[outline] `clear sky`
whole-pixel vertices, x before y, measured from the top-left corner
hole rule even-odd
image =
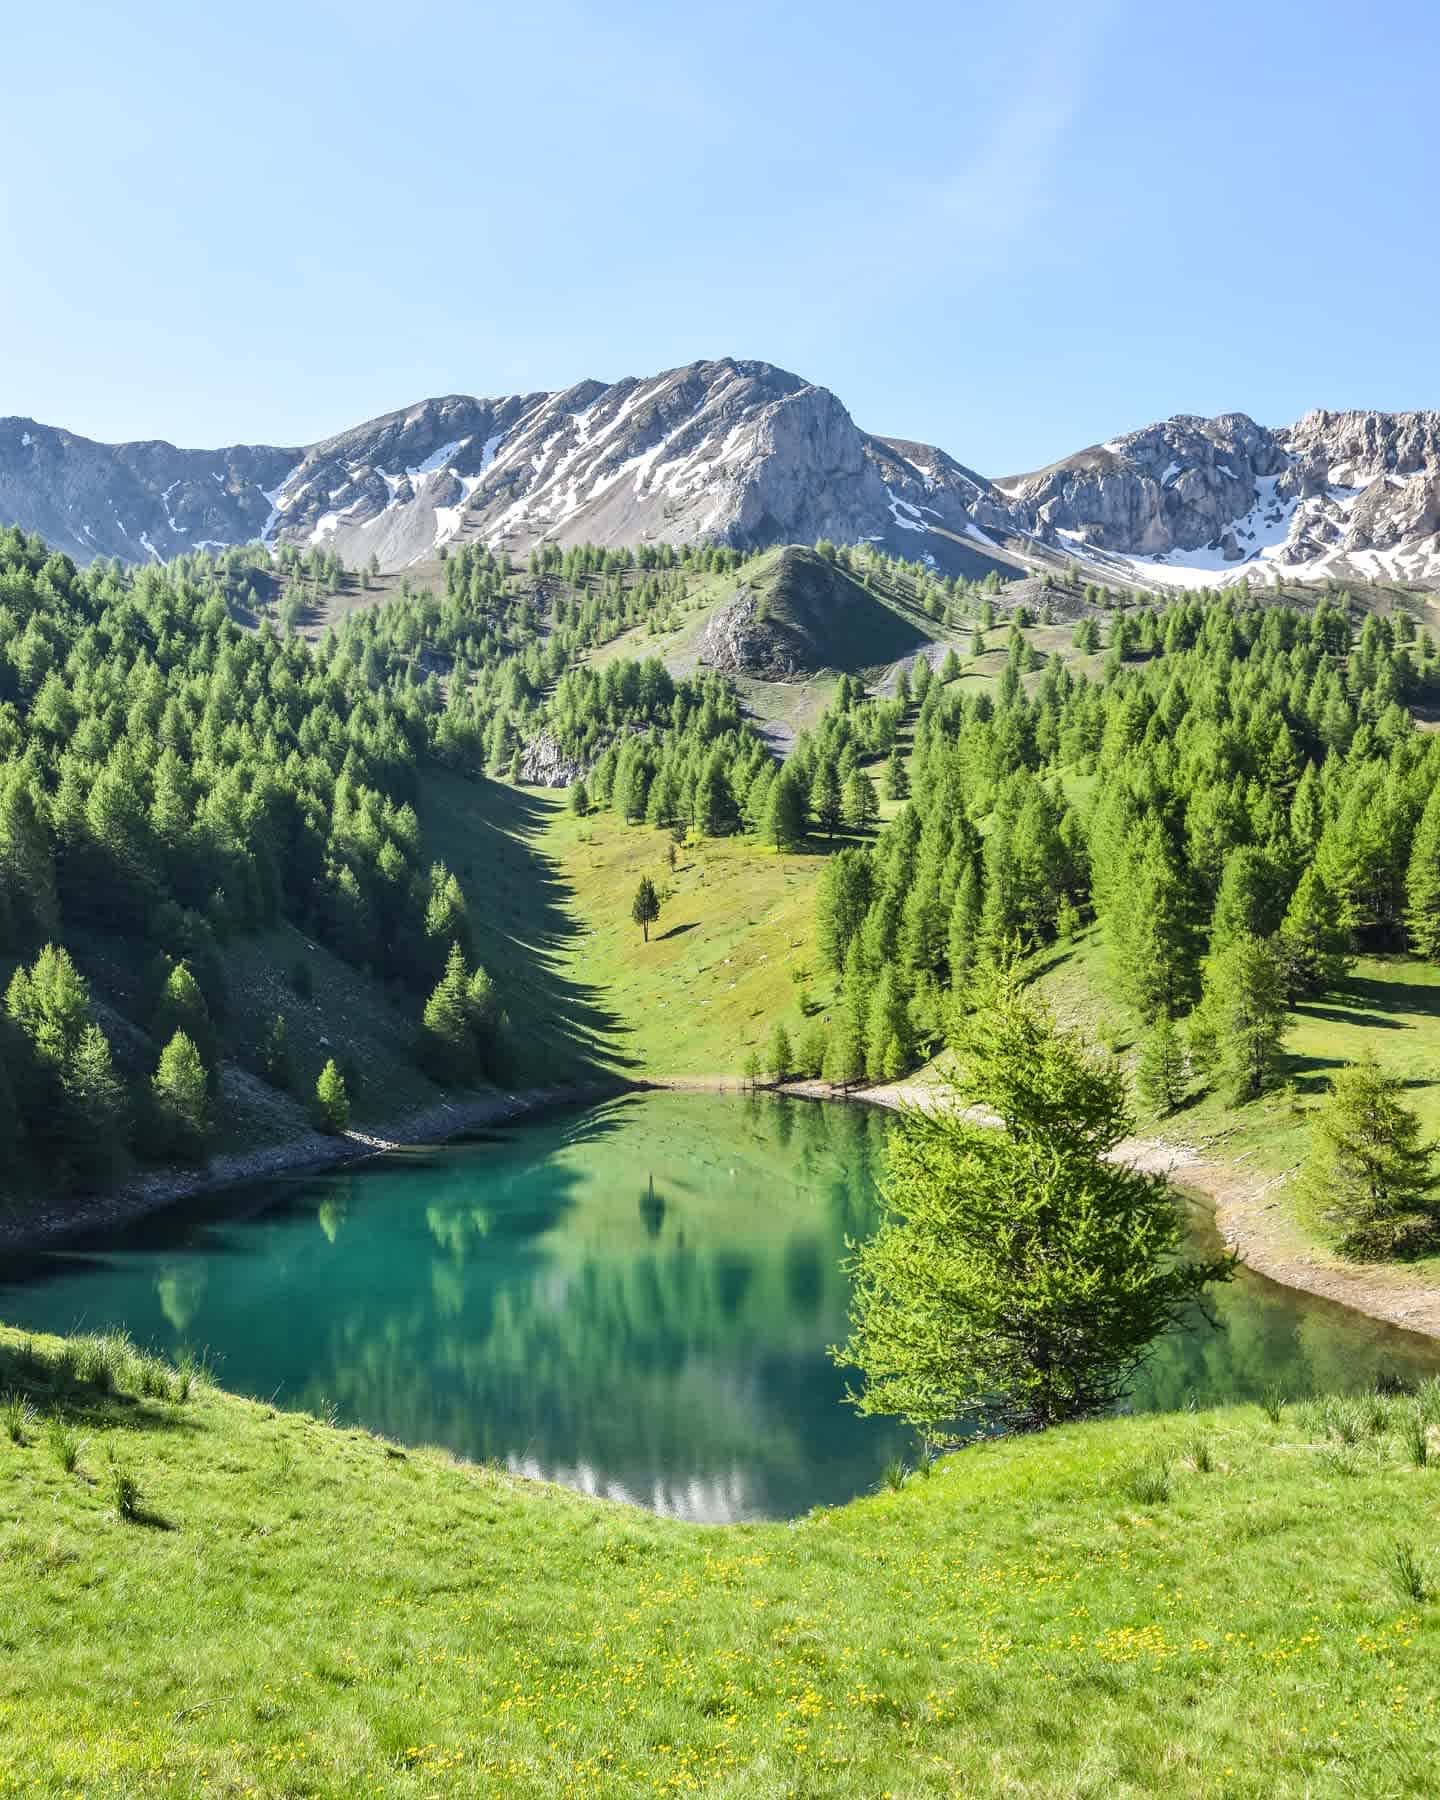
[[[517,5],[247,0],[246,5],[71,3],[17,7],[6,21],[6,104],[0,111],[0,408],[103,438],[304,442],[433,393],[508,393],[646,373],[704,356],[764,357],[834,389],[865,428],[933,441],[990,474],[1013,473],[1169,413],[1244,410],[1278,425],[1314,406],[1440,407],[1439,12],[1434,0],[1389,0],[1367,12],[1329,0],[1227,0],[1176,8],[1157,0],[1008,3],[776,0],[543,0]]]

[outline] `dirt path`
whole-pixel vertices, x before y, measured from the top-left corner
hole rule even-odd
[[[1245,1168],[1242,1163],[1211,1159],[1194,1146],[1150,1137],[1132,1137],[1117,1145],[1112,1157],[1147,1172],[1167,1175],[1210,1200],[1221,1237],[1249,1268],[1278,1283],[1334,1301],[1373,1318],[1432,1337],[1440,1337],[1440,1288],[1402,1267],[1345,1263],[1304,1238],[1288,1217],[1280,1194],[1289,1173],[1271,1177]],[[809,1099],[845,1098],[895,1109],[911,1104],[930,1109],[946,1104],[946,1089],[935,1084],[886,1084],[838,1096],[824,1081],[790,1083],[785,1092]],[[739,1091],[745,1085],[732,1076],[699,1076],[652,1080],[648,1086],[698,1091]]]
[[[408,1146],[438,1143],[462,1133],[551,1106],[587,1103],[624,1090],[624,1082],[601,1081],[571,1086],[536,1087],[511,1093],[501,1092],[436,1105],[372,1130],[353,1129],[332,1138],[309,1129],[280,1143],[214,1157],[199,1170],[161,1171],[144,1174],[93,1200],[52,1212],[37,1211],[23,1217],[0,1219],[0,1251],[41,1247],[98,1227],[126,1223],[198,1193],[281,1174],[322,1169]]]

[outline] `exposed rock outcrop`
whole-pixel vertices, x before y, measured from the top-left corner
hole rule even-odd
[[[565,755],[556,741],[548,734],[542,733],[529,741],[522,749],[520,775],[522,781],[532,785],[554,788],[568,787],[586,774],[586,764]]]

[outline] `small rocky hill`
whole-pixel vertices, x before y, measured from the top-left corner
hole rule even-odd
[[[700,661],[722,673],[782,681],[826,670],[861,670],[880,667],[915,652],[930,641],[929,634],[915,621],[875,596],[856,576],[815,550],[789,545],[753,568],[731,599],[714,609],[699,640]]]

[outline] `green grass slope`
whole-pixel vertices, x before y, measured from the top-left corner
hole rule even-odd
[[[18,1396],[0,1418],[0,1559],[5,1595],[0,1666],[0,1791],[30,1795],[576,1795],[853,1796],[1420,1795],[1432,1792],[1440,1697],[1440,1607],[1431,1596],[1437,1472],[1414,1461],[1438,1395],[1288,1407],[1273,1424],[1257,1409],[1109,1420],[973,1449],[874,1497],[785,1525],[686,1526],[233,1398],[199,1384],[189,1390],[132,1356],[0,1333],[0,1386]]]

